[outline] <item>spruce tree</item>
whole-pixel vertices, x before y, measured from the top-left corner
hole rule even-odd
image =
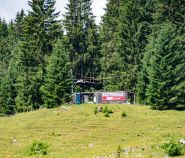
[[[95,77],[97,76],[100,70],[98,66],[99,51],[98,42],[98,34],[97,27],[95,23],[95,18],[93,15],[91,7],[92,1],[93,0],[69,0],[67,7],[66,6],[67,11],[64,16],[65,17],[64,22],[64,26],[66,34],[65,39],[65,46],[69,53],[69,57],[71,62],[72,62],[72,66],[71,66],[74,79],[82,79],[94,76]]]
[[[12,114],[16,113],[17,109],[16,111],[15,97],[16,99],[16,88],[15,88],[17,72],[16,62],[15,58],[12,58],[10,62],[9,66],[6,72],[1,81],[0,98],[0,113],[9,115]]]
[[[146,94],[147,99],[146,100],[148,105],[151,105],[155,109],[172,109],[176,108],[178,104],[184,104],[184,90],[180,90],[184,85],[184,76],[181,74],[184,73],[184,61],[185,59],[184,54],[185,48],[183,44],[183,37],[178,35],[177,27],[169,22],[164,24],[155,26],[154,30],[149,39],[149,43],[146,48],[146,54],[150,54],[150,58],[148,62],[148,67],[146,68],[149,81],[149,84],[147,85]]]
[[[83,69],[84,73],[83,76],[88,77],[96,78],[98,75],[100,70],[99,59],[100,55],[99,48],[99,36],[97,28],[95,21],[95,17],[93,16],[92,9],[92,0],[83,0],[82,14],[83,20],[84,31],[85,49],[83,57]]]
[[[35,109],[39,108],[42,103],[42,99],[40,91],[40,87],[43,81],[45,73],[46,61],[47,57],[51,54],[53,47],[53,43],[60,37],[62,32],[61,27],[59,21],[55,19],[59,17],[59,13],[55,13],[55,9],[54,7],[56,0],[33,0],[27,2],[31,8],[28,15],[24,18],[23,27],[23,37],[18,46],[19,50],[18,57],[18,63],[19,73],[17,77],[17,82],[16,91],[17,89],[16,105],[19,111],[26,111]]]
[[[68,56],[66,52],[67,52],[64,48],[63,41],[62,43],[60,39],[56,44],[53,52],[49,60],[49,64],[47,66],[46,70],[46,74],[45,78],[44,83],[41,88],[42,95],[44,102],[44,106],[48,108],[50,108],[58,106],[62,104],[63,103],[68,102],[70,101],[71,89],[72,82],[71,73]]]
[[[28,16],[26,19],[24,29],[25,36],[27,37],[28,35],[32,37],[36,42],[41,52],[41,55],[43,59],[45,56],[46,55],[50,55],[52,50],[52,43],[62,35],[62,32],[60,22],[60,21],[56,19],[59,17],[59,12],[55,12],[55,5],[56,1],[54,0],[32,0],[27,2],[31,8],[31,12],[30,10]],[[43,63],[44,65],[44,60]]]
[[[9,26],[4,19],[2,21],[0,18],[0,77],[1,79],[6,72],[8,68],[9,63],[11,58],[12,51],[14,47],[15,43],[13,39],[12,39],[10,34],[9,31]]]
[[[21,40],[23,37],[23,27],[24,19],[26,16],[24,10],[23,9],[19,12],[17,12],[14,22],[13,27],[13,33],[12,33],[16,41],[19,40]]]
[[[152,15],[155,10],[154,8],[155,4],[153,0],[128,0],[130,1],[125,1],[121,7],[120,12],[120,21],[121,29],[120,34],[122,41],[122,53],[123,61],[125,62],[124,66],[124,70],[126,73],[128,77],[128,81],[125,88],[129,90],[130,91],[136,92],[136,85],[138,81],[137,76],[140,71],[142,63],[141,62],[143,58],[144,53],[144,49],[147,43],[147,37],[151,32],[151,26],[153,22],[153,18]]]
[[[179,30],[181,33],[185,33],[184,24],[185,26],[185,2],[184,4],[183,0],[157,0],[157,11],[155,15],[155,17],[156,23],[160,24],[162,22],[170,22],[177,26]]]
[[[176,29],[176,34],[174,38],[177,39],[181,39],[182,42],[185,29],[183,28],[185,20],[183,15],[184,15],[185,10],[184,7],[184,5],[181,0],[177,1],[170,0],[168,1],[161,0],[157,0],[155,4],[156,11],[153,15],[154,19],[153,27],[155,28],[163,23],[163,24],[167,23],[168,25],[169,21]],[[137,92],[137,98],[138,102],[144,104],[148,101],[145,100],[147,99],[146,94],[146,89],[148,85],[149,81],[147,68],[148,68],[150,63],[149,62],[151,55],[151,51],[146,51],[142,63],[143,64],[142,67],[141,71],[138,73]],[[176,90],[176,96],[175,93],[173,97],[176,98],[176,104],[178,101],[177,96],[180,94],[182,98],[182,97],[184,93],[183,92],[179,93]],[[180,74],[184,72],[183,68],[181,66],[181,70],[180,67],[177,75],[176,72],[177,70],[172,73],[176,74],[176,77]],[[154,29],[153,28],[152,33],[150,36],[150,44],[151,42],[151,36],[155,36],[152,38],[156,38],[156,29]],[[175,49],[171,51],[178,51],[179,49],[179,45],[180,42],[178,42],[177,47],[178,45],[178,48],[173,48]],[[175,87],[180,84],[180,80],[178,83],[175,81],[174,81],[176,86]],[[174,56],[177,58],[179,58],[179,54],[178,53]],[[183,59],[183,53],[181,53],[181,59],[179,60]],[[161,31],[157,30],[158,33]],[[181,78],[181,82],[183,79],[184,78]],[[175,61],[173,61],[177,63],[179,62]],[[183,83],[183,81],[181,85],[182,87]],[[182,99],[178,99],[181,100],[183,101],[183,99]]]
[[[121,52],[122,40],[120,36],[120,11],[120,7],[123,3],[119,0],[109,0],[106,7],[105,14],[103,17],[102,21],[101,32],[101,57],[102,55],[101,62],[102,76],[104,80],[103,81],[105,90],[122,90],[126,87],[125,86],[126,75],[123,69],[125,61],[122,59]]]
[[[0,39],[3,38],[7,37],[8,35],[8,25],[5,19],[2,20],[0,17]]]

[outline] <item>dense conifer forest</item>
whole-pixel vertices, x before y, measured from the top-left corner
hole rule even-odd
[[[135,93],[138,104],[147,105],[151,105],[153,109],[185,109],[185,5],[184,0],[108,0],[101,23],[97,26],[92,10],[92,0],[68,0],[66,11],[61,21],[59,17],[60,13],[55,11],[55,0],[29,0],[28,3],[30,9],[27,14],[23,9],[16,13],[16,18],[9,22],[0,17],[0,114],[11,114],[38,109],[43,107],[50,108],[58,106],[64,103],[70,102],[72,91],[96,91],[100,90],[109,91],[118,91],[125,90]],[[83,84],[74,84],[77,80],[83,82]]]

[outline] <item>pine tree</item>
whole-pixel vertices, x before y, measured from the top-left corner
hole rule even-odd
[[[3,38],[7,37],[8,35],[8,26],[6,21],[4,18],[3,21],[0,17],[0,39]]]
[[[82,11],[83,22],[84,30],[84,34],[85,48],[83,58],[84,56],[83,65],[84,63],[83,69],[84,73],[83,76],[88,77],[97,77],[97,76],[99,73],[99,67],[100,69],[99,62],[99,58],[100,54],[99,49],[99,36],[96,24],[95,23],[95,18],[93,15],[91,5],[92,7],[92,0],[83,0],[82,3],[83,4]]]
[[[9,31],[9,27],[5,20],[3,19],[2,21],[0,18],[0,80],[6,72],[8,68],[9,62],[11,58],[11,52],[14,46],[14,42],[11,37]]]
[[[135,91],[137,82],[137,75],[140,70],[141,66],[141,62],[143,55],[144,49],[147,43],[147,35],[149,35],[151,31],[150,26],[153,21],[152,14],[154,10],[153,7],[153,1],[140,1],[133,0],[125,1],[113,0],[109,0],[107,4],[106,12],[103,18],[103,22],[101,32],[102,49],[101,50],[102,58],[101,62],[102,66],[103,75],[105,79],[104,83],[105,85],[105,89],[110,90],[122,90]]]
[[[147,86],[146,95],[147,99],[146,100],[148,105],[151,105],[155,109],[173,109],[181,102],[182,106],[184,103],[184,90],[181,90],[182,87],[183,89],[185,77],[181,74],[184,73],[184,51],[185,51],[183,43],[183,39],[178,35],[176,26],[170,23],[166,23],[161,25],[157,26],[156,25],[152,35],[151,35],[149,39],[149,43],[146,48],[146,54],[150,54],[150,58],[148,62],[148,67],[146,68],[148,76],[149,82]],[[176,100],[181,99],[179,102]],[[182,85],[179,88],[178,85]],[[174,89],[175,86],[176,92]]]
[[[155,15],[155,17],[156,23],[160,24],[162,22],[170,22],[177,26],[180,32],[185,33],[184,24],[185,26],[185,2],[184,4],[183,0],[157,0],[157,11]]]
[[[126,74],[123,70],[124,66],[124,61],[121,55],[122,40],[120,36],[120,11],[120,7],[123,3],[119,0],[109,0],[106,7],[105,14],[103,17],[103,21],[101,28],[101,57],[102,55],[101,61],[102,75],[104,79],[104,89],[107,90],[123,90],[125,87]]]
[[[16,88],[15,88],[17,72],[16,62],[15,58],[12,58],[11,60],[7,71],[3,77],[1,81],[0,98],[0,113],[9,115],[11,114],[13,114],[17,111],[16,108],[15,100],[16,96]]]
[[[181,37],[182,41],[183,41],[184,27],[183,28],[185,20],[183,14],[184,16],[185,8],[184,10],[184,5],[181,0],[177,1],[170,0],[168,1],[161,0],[157,0],[155,4],[156,11],[153,15],[154,19],[154,28],[156,28],[156,25],[160,25],[162,23],[172,23],[175,28],[176,26],[176,37],[173,38],[180,39]],[[146,51],[145,54],[144,58],[142,62],[142,68],[140,72],[138,74],[137,93],[137,99],[139,103],[145,104],[146,102],[146,89],[148,85],[149,81],[148,75],[147,73],[147,69],[149,66],[149,62],[151,55],[151,51]],[[174,94],[174,96],[176,99],[176,103],[178,102],[177,99],[179,97],[177,97],[180,93],[182,95],[181,98],[183,98],[182,97],[184,93],[182,91],[181,93],[176,92],[176,98]],[[154,32],[157,30],[153,28],[152,35],[150,35],[150,39],[152,38],[151,36],[154,36],[156,39],[156,36]],[[176,75],[177,76],[185,71],[181,68]],[[179,83],[180,85],[180,82],[176,83],[178,82],[174,81],[177,85],[176,84],[176,88]],[[172,51],[178,50],[180,48],[177,48]],[[182,54],[181,59],[183,59],[183,55]],[[177,59],[179,55],[176,55]],[[159,33],[160,31],[158,30],[157,32]],[[174,74],[177,70],[173,72]],[[183,85],[183,81],[182,83],[181,87]],[[179,99],[180,100],[184,101],[183,100],[183,99]],[[177,44],[178,46],[180,45],[178,44]],[[181,69],[181,73],[180,71]]]
[[[59,17],[59,12],[55,12],[55,5],[56,1],[54,0],[31,0],[33,1],[28,1],[28,3],[32,10],[30,11],[28,16],[26,19],[25,23],[24,32],[26,37],[31,35],[31,36],[36,42],[41,52],[41,54],[42,58],[44,58],[46,54],[47,55],[51,54],[52,48],[52,42],[53,42],[59,38],[62,34],[62,32],[60,22],[60,21],[56,19]]]
[[[16,17],[14,21],[13,28],[13,35],[16,41],[17,40],[21,40],[23,37],[23,27],[24,19],[26,16],[24,10],[23,9],[19,12],[17,12]]]
[[[18,111],[26,111],[35,109],[39,108],[42,103],[42,99],[41,95],[40,90],[44,77],[45,73],[46,61],[47,57],[51,54],[53,47],[53,43],[60,37],[62,32],[61,27],[59,21],[55,19],[58,17],[59,13],[55,13],[55,9],[54,6],[56,1],[52,0],[33,0],[27,2],[31,8],[28,15],[24,18],[23,27],[23,37],[18,46],[19,50],[18,59],[18,63],[19,73],[17,77],[17,84],[16,89],[17,91],[16,104]]]
[[[123,61],[125,62],[124,66],[124,70],[126,73],[128,77],[128,81],[125,88],[131,91],[135,92],[136,90],[136,85],[138,81],[137,76],[140,71],[142,63],[141,62],[143,58],[144,53],[144,49],[147,43],[147,37],[151,32],[151,26],[153,22],[153,18],[152,15],[155,9],[154,8],[155,4],[153,0],[129,0],[124,3],[121,7],[120,12],[120,23],[121,27],[120,36],[122,40],[122,53]]]
[[[64,16],[65,17],[64,21],[64,25],[66,33],[65,40],[65,45],[69,53],[69,57],[71,62],[72,62],[72,69],[73,75],[75,79],[81,79],[88,77],[97,76],[100,70],[98,67],[99,50],[98,43],[98,34],[97,27],[95,23],[95,18],[92,13],[91,4],[92,4],[92,0],[69,0],[69,2],[66,7],[67,11]]]
[[[44,106],[48,108],[52,108],[60,105],[63,103],[68,102],[70,101],[70,97],[72,81],[70,68],[68,56],[66,53],[67,52],[64,48],[63,43],[64,42],[58,41],[55,46],[54,51],[51,56],[49,62],[49,63],[46,69],[46,75],[44,83],[41,88],[41,90],[44,102]]]

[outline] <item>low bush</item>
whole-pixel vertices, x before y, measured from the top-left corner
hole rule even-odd
[[[106,117],[110,117],[109,113],[107,112],[106,111],[104,116]]]
[[[95,107],[94,112],[95,116],[98,112],[98,107]]]
[[[108,114],[108,107],[106,106],[104,107],[102,112],[105,113],[107,112]]]
[[[46,155],[47,153],[48,146],[47,143],[45,143],[38,141],[33,141],[29,148],[28,149],[27,153],[28,153],[29,156],[34,155],[38,155],[38,154],[42,155]]]
[[[121,156],[121,152],[122,152],[120,144],[117,149],[117,156],[115,157],[120,158]]]
[[[173,157],[174,156],[178,156],[183,154],[183,149],[182,144],[181,146],[178,142],[177,144],[174,139],[171,139],[169,143],[164,144],[162,147],[166,152],[168,155]]]
[[[114,112],[106,106],[105,106],[102,111],[103,113],[107,113],[106,112],[110,114]]]
[[[108,109],[108,113],[110,114],[114,112],[110,109]]]
[[[176,108],[176,110],[182,111],[185,110],[185,105],[178,105]]]
[[[123,111],[121,115],[122,119],[123,118],[127,116],[126,112]]]

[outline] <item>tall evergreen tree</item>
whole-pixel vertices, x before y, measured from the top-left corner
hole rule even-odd
[[[151,32],[151,26],[153,22],[153,18],[152,15],[155,9],[154,8],[154,1],[152,0],[130,0],[125,2],[123,6],[121,8],[121,14],[120,18],[121,28],[120,35],[122,39],[122,51],[123,61],[125,62],[124,69],[128,77],[128,81],[125,88],[129,90],[130,91],[136,91],[136,85],[138,81],[137,76],[140,71],[141,67],[141,61],[143,58],[144,53],[144,49],[147,43],[147,37]]]
[[[17,55],[18,51],[17,50],[17,44],[19,39],[20,41],[20,38],[23,32],[22,31],[22,26],[21,24],[25,15],[23,10],[22,9],[20,13],[18,12],[14,23],[11,19],[10,25],[9,23],[7,26],[8,30],[8,33],[5,38],[4,36],[0,43],[1,65],[1,76],[0,74],[1,82],[1,86],[0,99],[1,105],[2,107],[0,111],[5,114],[12,114],[16,112],[17,110],[15,104],[15,99],[17,95],[16,88],[16,79],[18,71],[17,62]]]
[[[176,26],[170,23],[166,23],[161,25],[155,27],[155,28],[149,39],[149,43],[146,48],[146,54],[150,54],[150,58],[148,62],[148,67],[146,68],[149,81],[149,84],[147,85],[146,94],[147,99],[146,100],[148,105],[150,105],[155,109],[172,109],[177,107],[178,103],[184,104],[184,90],[181,90],[185,84],[185,79],[183,74],[184,72],[184,66],[185,66],[184,62],[185,58],[184,54],[185,50],[184,44],[184,37],[178,35]]]
[[[162,22],[170,22],[174,24],[178,27],[179,31],[182,31],[182,33],[185,33],[184,24],[185,26],[185,2],[184,4],[183,0],[157,0],[157,11],[155,15],[155,17],[156,23],[160,24]]]
[[[102,76],[104,79],[104,89],[107,90],[121,90],[125,89],[125,83],[126,75],[124,71],[123,70],[124,64],[124,60],[122,59],[121,52],[122,40],[120,36],[120,6],[124,4],[119,0],[110,0],[107,2],[107,6],[105,11],[105,15],[103,16],[101,30],[101,53],[102,57],[101,60]]]
[[[19,51],[18,52],[18,61],[17,59],[18,65],[18,71],[16,87],[17,94],[16,101],[16,105],[19,112],[32,110],[38,108],[40,103],[41,103],[41,96],[39,90],[42,80],[42,75],[43,73],[39,58],[40,52],[38,49],[37,45],[35,45],[34,41],[29,41],[31,40],[23,42],[22,40],[18,46]]]
[[[56,1],[54,0],[32,0],[27,2],[31,8],[31,11],[29,11],[29,14],[25,21],[24,28],[25,37],[27,38],[27,37],[31,36],[36,43],[39,48],[40,49],[42,58],[44,58],[45,55],[47,55],[51,54],[52,48],[52,43],[62,35],[62,32],[60,22],[60,21],[56,19],[59,17],[59,12],[56,13],[55,10],[55,5]]]
[[[15,87],[16,81],[17,72],[17,68],[15,62],[16,64],[16,59],[14,58],[12,58],[9,64],[9,66],[6,72],[1,81],[0,98],[0,113],[7,114],[13,114],[17,111],[15,103],[16,93],[17,95]]]
[[[44,106],[48,108],[50,108],[58,106],[63,103],[66,102],[70,101],[70,97],[72,81],[70,68],[68,56],[66,53],[67,52],[64,48],[63,43],[64,42],[58,41],[55,46],[54,51],[51,56],[49,62],[49,63],[46,69],[46,76],[44,82],[44,83],[41,88],[41,90],[44,102]]]
[[[8,35],[8,26],[6,21],[4,18],[3,21],[0,17],[0,39],[3,38],[7,37]]]
[[[25,15],[26,17],[24,10],[23,9],[19,12],[17,12],[14,22],[13,27],[13,35],[16,41],[17,40],[21,40],[23,37],[23,26]]]
[[[17,85],[16,87],[17,91],[16,104],[18,108],[18,111],[25,111],[39,108],[42,103],[41,93],[39,89],[42,84],[44,77],[47,57],[51,54],[53,46],[54,41],[62,35],[61,26],[59,21],[55,19],[59,17],[59,13],[55,13],[55,9],[54,7],[56,0],[32,0],[27,2],[31,8],[29,12],[28,16],[25,17],[23,25],[23,38],[19,44],[18,64],[19,72],[17,79]]]
[[[157,0],[155,4],[156,6],[156,11],[154,15],[153,13],[154,21],[154,28],[162,23],[169,23],[169,22],[173,24],[173,26],[177,28],[176,31],[176,38],[179,38],[184,35],[185,30],[184,28],[184,24],[185,20],[183,15],[185,14],[184,4],[181,0],[177,1],[170,0],[168,1],[161,0]],[[137,99],[139,103],[145,104],[146,102],[146,87],[148,86],[149,80],[147,72],[147,69],[149,62],[148,62],[151,56],[150,52],[149,51],[145,51],[145,56],[142,63],[143,64],[141,72],[140,71],[138,75],[137,92]],[[153,29],[153,34],[150,36],[154,36],[156,37],[154,31],[155,33],[156,29]],[[184,72],[182,68],[180,73]],[[158,30],[157,32],[159,33],[160,31]],[[176,56],[180,56],[178,55],[176,54]],[[183,55],[181,58],[183,59]],[[177,93],[175,94],[179,94],[181,93]],[[177,48],[176,48],[177,50],[179,49]],[[175,51],[175,50],[176,49],[172,50]]]
[[[14,44],[14,42],[11,38],[10,36],[8,27],[9,27],[4,18],[2,21],[0,18],[0,78],[2,78],[4,74],[5,73],[6,73],[8,66],[11,56],[11,52],[13,48]]]
[[[64,16],[65,17],[64,21],[64,25],[66,33],[66,37],[65,35],[66,40],[65,45],[69,53],[69,57],[71,62],[72,62],[72,66],[73,75],[75,79],[78,79],[95,76],[96,77],[99,72],[98,63],[99,52],[98,45],[98,34],[97,27],[95,23],[95,19],[92,13],[91,4],[92,4],[92,0],[69,0],[69,2],[66,7],[67,11]]]
[[[130,91],[135,91],[136,87],[137,79],[137,75],[140,70],[141,64],[141,60],[143,56],[144,49],[147,43],[147,35],[149,35],[151,31],[150,26],[153,21],[152,15],[153,11],[153,1],[139,0],[141,1],[135,0],[124,1],[114,0],[109,0],[107,4],[106,12],[103,18],[102,31],[101,35],[102,41],[102,50],[101,48],[102,56],[102,68],[104,76],[106,80],[105,85],[108,89],[117,90],[122,90],[126,89]]]

